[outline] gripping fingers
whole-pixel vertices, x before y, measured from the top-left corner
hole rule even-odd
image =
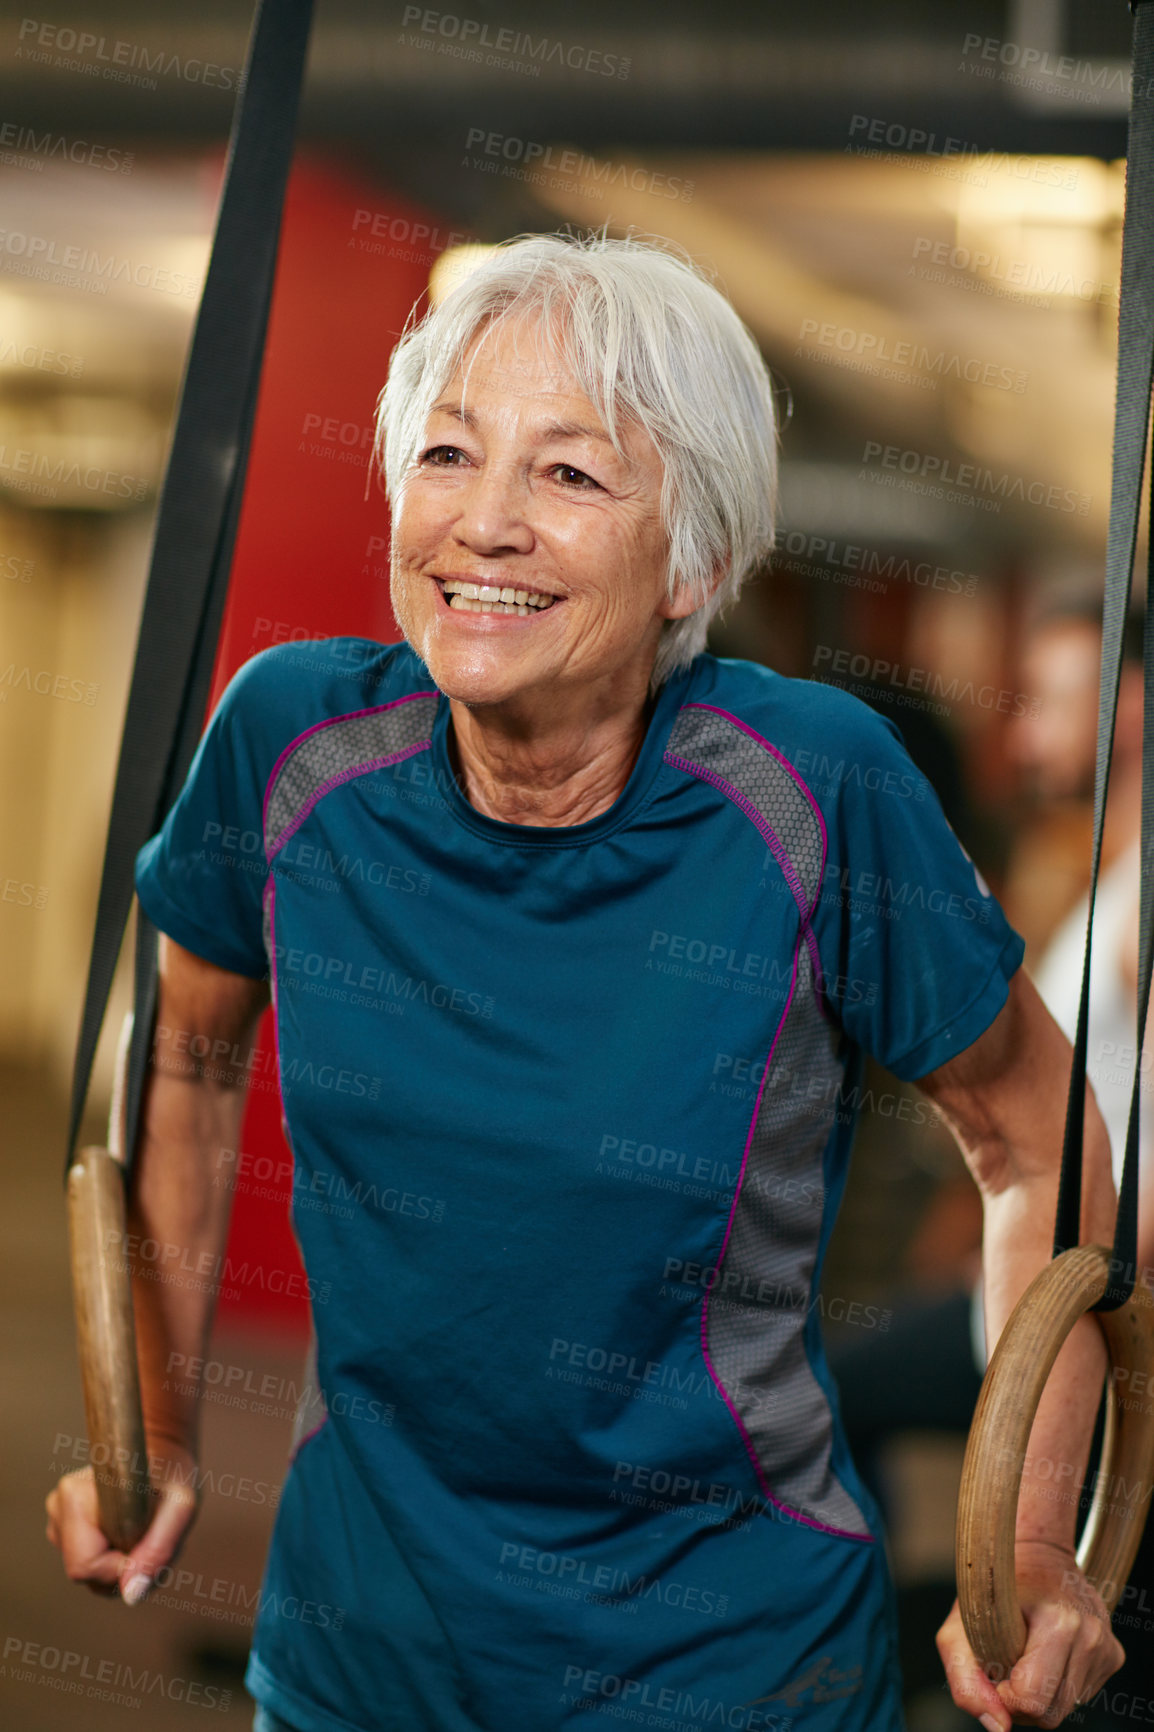
[[[1008,1732],[1010,1717],[994,1682],[986,1676],[971,1650],[963,1628],[959,1607],[956,1603],[937,1635],[937,1645],[953,1701],[960,1710],[971,1715],[985,1727],[987,1732]]]
[[[197,1496],[188,1486],[171,1484],[164,1488],[150,1526],[125,1562],[120,1592],[126,1604],[135,1605],[141,1601],[152,1587],[159,1572],[173,1561],[179,1552],[197,1510]]]
[[[1123,1650],[1110,1630],[1104,1610],[1055,1597],[1032,1610],[1028,1647],[1008,1678],[998,1683],[987,1677],[970,1650],[956,1605],[938,1635],[938,1646],[954,1703],[991,1732],[1009,1732],[1012,1724],[1056,1727],[1078,1704],[1090,1700],[1124,1661]]]
[[[93,1471],[90,1467],[64,1476],[46,1499],[48,1540],[61,1551],[64,1568],[70,1580],[87,1585],[96,1592],[111,1594],[116,1592],[125,1561],[122,1553],[110,1547],[98,1524],[96,1489]]]
[[[1000,1693],[1007,1708],[1012,1714],[1015,1724],[1027,1724],[1048,1728],[1056,1728],[1077,1705],[1080,1699],[1068,1675],[1057,1676],[1043,1675],[1039,1683],[1034,1677],[1028,1685],[1019,1685],[1008,1681],[1000,1687]]]
[[[1069,1604],[1055,1606],[1052,1602],[1032,1627],[1028,1647],[1008,1678],[999,1687],[999,1695],[1016,1722],[1056,1728],[1077,1705],[1091,1699],[1122,1663],[1125,1655],[1104,1617],[1077,1610]]]

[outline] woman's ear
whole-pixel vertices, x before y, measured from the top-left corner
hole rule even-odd
[[[688,584],[682,583],[677,585],[672,595],[663,595],[656,611],[660,617],[671,620],[685,618],[696,612],[710,599],[727,575],[728,563],[726,559],[719,559],[715,564],[703,596],[696,597]]]

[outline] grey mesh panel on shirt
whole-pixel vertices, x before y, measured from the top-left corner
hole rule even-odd
[[[740,1422],[772,1498],[823,1526],[868,1538],[866,1519],[831,1469],[832,1419],[829,1403],[809,1364],[804,1339],[824,1210],[823,1154],[834,1119],[843,1071],[836,1033],[823,1014],[800,908],[796,978],[764,1081],[748,1153],[715,1286],[705,1302],[704,1335],[713,1372]],[[791,865],[804,909],[812,909],[820,888],[825,849],[821,824],[806,792],[765,744],[719,713],[690,705],[681,711],[670,737],[666,760],[709,781],[737,805],[752,807]]]
[[[328,784],[335,784],[359,771],[380,767],[430,742],[439,693],[422,693],[379,709],[339,718],[304,735],[278,766],[265,804],[264,845],[269,860],[287,832]],[[270,876],[263,903],[263,942],[268,955],[274,1000],[276,972],[272,966],[273,948],[271,891],[274,882]]]
[[[436,692],[417,696],[368,712],[337,719],[303,736],[277,769],[265,808],[264,837],[266,852],[271,856],[277,842],[327,783],[332,783],[362,767],[366,770],[429,740],[438,699]]]

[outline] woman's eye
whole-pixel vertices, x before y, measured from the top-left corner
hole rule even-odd
[[[564,486],[582,490],[590,490],[595,489],[600,485],[584,472],[571,465],[561,464],[554,466],[553,473],[561,482]]]
[[[461,459],[465,456],[458,448],[447,445],[441,445],[430,448],[423,453],[420,459],[421,465],[444,466],[455,466],[457,459]]]

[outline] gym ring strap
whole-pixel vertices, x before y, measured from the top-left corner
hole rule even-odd
[[[1078,1318],[1092,1309],[1105,1336],[1110,1359],[1105,1432],[1095,1495],[1077,1553],[1078,1565],[1112,1611],[1138,1551],[1154,1478],[1154,1400],[1130,1374],[1154,1370],[1154,1300],[1137,1270],[1138,1167],[1143,1040],[1154,958],[1154,548],[1154,535],[1148,536],[1144,690],[1137,1022],[1134,1080],[1114,1246],[1080,1245],[1082,1143],[1088,1048],[1091,941],[1127,614],[1129,607],[1154,374],[1154,108],[1154,0],[1130,0],[1135,22],[1121,277],[1111,499],[1106,564],[1094,804],[1094,831],[1084,967],[1072,1066],[1052,1262],[1035,1278],[1019,1301],[991,1358],[972,1425],[959,1496],[956,1557],[959,1605],[970,1646],[982,1666],[1006,1676],[1024,1651],[1027,1632],[1017,1593],[1014,1546],[1018,1499],[1029,1437],[1043,1388],[1058,1353]]]

